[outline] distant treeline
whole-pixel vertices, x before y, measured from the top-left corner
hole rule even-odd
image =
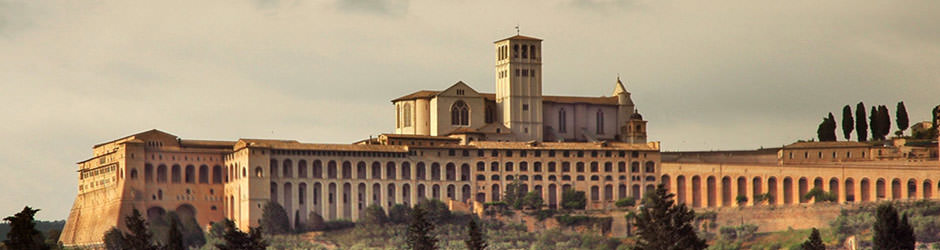
[[[44,234],[49,231],[53,229],[57,230],[60,232],[64,227],[66,220],[58,220],[56,221],[36,221],[36,229]],[[6,235],[10,230],[10,224],[6,222],[2,222],[0,225],[0,239],[6,239]]]
[[[888,135],[891,133],[892,120],[889,109],[884,105],[871,106],[870,112],[866,114],[866,107],[863,102],[859,102],[856,106],[854,113],[850,105],[845,105],[842,110],[842,116],[841,125],[843,138],[848,141],[852,139],[851,136],[854,129],[856,136],[856,140],[861,142],[868,141],[870,136],[871,140],[876,141],[886,140]],[[821,141],[836,141],[837,137],[836,130],[838,126],[834,116],[830,111],[817,128],[817,138]],[[894,116],[894,124],[897,130],[893,132],[896,137],[904,137],[904,131],[909,128],[910,122],[906,108],[903,101],[897,103]],[[912,137],[916,139],[923,139],[936,138],[937,134],[936,120],[940,109],[940,105],[931,110],[932,126],[926,131],[913,131]]]

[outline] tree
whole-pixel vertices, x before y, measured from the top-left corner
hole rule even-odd
[[[525,191],[521,188],[522,184],[521,180],[516,180],[506,186],[506,189],[503,196],[503,201],[505,201],[508,205],[514,209],[522,209],[524,199],[526,194]]]
[[[165,249],[168,250],[184,250],[183,237],[182,233],[180,229],[181,226],[178,218],[170,219],[170,227],[167,236],[166,244]]]
[[[879,250],[882,249],[914,249],[915,237],[914,239],[913,230],[908,223],[905,214],[904,219],[900,219],[896,210],[889,202],[878,206],[876,213],[876,220],[873,226],[873,249]]]
[[[411,212],[411,208],[405,205],[401,204],[396,204],[389,208],[388,215],[389,219],[392,223],[399,224],[407,223],[411,221],[410,216]]]
[[[629,211],[625,214],[625,218],[627,226],[626,225],[627,232],[627,236],[633,236],[633,225],[634,221],[636,218],[637,214],[633,211]]]
[[[855,123],[852,114],[851,108],[848,104],[843,107],[842,120],[842,127],[844,138],[848,141],[850,140],[852,131],[854,130]]]
[[[283,207],[279,204],[273,201],[269,201],[264,205],[261,221],[261,227],[266,228],[266,233],[271,234],[283,234],[288,233],[291,231],[289,219],[287,213]]]
[[[891,125],[891,120],[889,115],[889,111],[885,105],[881,105],[878,107],[879,121],[880,137],[883,141],[889,133],[890,135]]]
[[[425,200],[418,203],[415,207],[423,209],[425,215],[425,219],[432,223],[438,224],[451,217],[451,213],[446,204],[439,200],[435,199]]]
[[[867,141],[868,129],[867,120],[866,122],[865,106],[863,102],[859,102],[856,107],[856,113],[855,117],[856,121],[856,134],[859,142]]]
[[[836,124],[834,120],[833,115],[829,113],[828,117],[824,117],[823,120],[818,127],[817,132],[817,136],[819,139],[819,141],[834,141],[837,139],[835,134]]]
[[[878,114],[878,110],[876,106],[872,106],[871,108],[871,112],[869,115],[869,124],[871,132],[872,140],[876,140],[874,141],[880,140],[880,134],[881,128],[879,127],[883,124],[880,121],[881,117],[883,117]]]
[[[736,201],[739,206],[741,206],[745,205],[748,201],[748,197],[745,195],[739,195],[736,197]]]
[[[360,224],[365,225],[382,225],[388,222],[388,218],[384,210],[379,206],[374,204],[367,207],[364,212],[361,219],[359,220]]]
[[[103,239],[106,249],[111,250],[119,250],[128,249],[129,247],[125,245],[125,240],[122,232],[117,228],[113,227],[109,230],[104,235]]]
[[[531,191],[526,194],[523,199],[523,203],[524,207],[531,209],[540,209],[543,205],[544,201],[538,193],[534,191]]]
[[[235,225],[233,221],[225,219],[225,232],[223,236],[224,243],[220,244],[216,244],[216,248],[223,250],[263,250],[268,246],[268,242],[263,239],[262,231],[261,227],[257,228],[249,228],[249,233],[241,232]]]
[[[146,221],[142,217],[138,210],[134,209],[131,214],[125,218],[125,224],[129,232],[124,235],[126,249],[145,250],[155,250],[160,248],[155,245],[152,238],[153,236]]]
[[[10,231],[7,233],[6,238],[3,242],[6,248],[11,249],[49,249],[49,246],[45,244],[44,239],[41,232],[35,229],[35,223],[34,216],[40,209],[33,209],[26,205],[23,210],[15,215],[4,218],[10,225]]]
[[[326,229],[326,225],[324,220],[323,217],[319,214],[315,212],[310,212],[308,218],[305,228],[309,230],[322,230]]]
[[[707,245],[704,239],[699,239],[691,223],[695,217],[694,212],[683,204],[675,205],[673,200],[674,194],[668,193],[663,184],[659,184],[647,199],[644,199],[644,204],[636,218],[637,231],[639,236],[636,244],[635,249],[665,250],[692,249],[705,249]]]
[[[808,239],[801,245],[801,249],[804,250],[825,250],[826,248],[821,239],[819,231],[814,227]]]
[[[425,209],[417,205],[411,212],[411,222],[407,229],[406,242],[410,249],[417,250],[432,250],[437,249],[436,244],[438,240],[432,235],[435,226],[429,222],[426,217],[427,215]]]
[[[810,190],[803,196],[804,201],[805,200],[814,199],[815,202],[835,202],[838,198],[833,194],[829,192],[826,192],[821,189],[817,187]]]
[[[562,208],[567,209],[584,209],[586,205],[586,197],[584,191],[576,191],[571,188],[564,190],[562,196]]]
[[[483,238],[483,234],[480,228],[477,224],[475,218],[471,218],[469,221],[467,226],[468,230],[468,238],[465,242],[468,249],[473,250],[482,250],[487,247],[487,243]]]
[[[899,102],[898,102],[896,110],[896,124],[898,128],[898,136],[902,136],[905,130],[909,128],[909,119],[907,111],[903,101]]]

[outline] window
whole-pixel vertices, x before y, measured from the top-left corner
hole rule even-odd
[[[520,71],[521,70],[517,69],[515,71],[515,76],[518,76],[516,77],[520,76]]]
[[[522,106],[522,110],[524,111],[528,111],[529,107],[528,104],[523,104]]]
[[[530,71],[530,77],[535,77],[536,75],[536,71],[537,70],[533,69],[531,70]]]
[[[527,46],[523,45],[522,48],[521,53],[522,51],[522,58],[524,59],[528,58],[528,53],[527,53],[528,51]]]
[[[519,54],[518,55],[519,50],[519,46],[518,44],[513,46],[513,56],[514,58],[518,58]],[[517,71],[518,73],[518,70]]]
[[[451,111],[452,125],[465,126],[469,126],[469,109],[466,103],[462,101],[458,101],[453,104]]]
[[[412,116],[411,107],[410,103],[405,103],[403,106],[403,111],[402,126],[405,127],[410,127],[411,125]]]
[[[535,45],[530,45],[530,49],[531,57],[532,59],[536,59],[537,55],[536,54],[536,49]]]
[[[597,134],[604,134],[604,115],[602,111],[600,110],[597,111],[596,124],[596,128]]]
[[[566,133],[566,112],[564,108],[561,108],[558,112],[558,131],[561,133]]]
[[[522,69],[524,70],[521,70],[522,75],[520,76],[527,77],[528,75],[528,70],[526,69]]]

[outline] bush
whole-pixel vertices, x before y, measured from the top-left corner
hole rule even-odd
[[[576,191],[573,189],[564,189],[562,196],[562,207],[565,209],[584,209],[586,205],[586,199],[585,192],[581,191]]]
[[[552,217],[555,213],[557,211],[550,209],[543,209],[541,210],[537,210],[529,214],[535,217],[539,221],[543,221],[548,218]]]
[[[411,208],[402,204],[396,204],[389,208],[388,214],[388,218],[391,223],[398,224],[408,223],[410,220],[410,216]]]
[[[722,227],[719,230],[720,236],[722,240],[733,241],[747,241],[752,239],[758,228],[756,225],[750,224],[743,224],[745,225]]]
[[[636,201],[634,197],[628,197],[630,196],[623,198],[615,202],[615,206],[623,208],[624,207],[631,207],[636,205]]]
[[[533,191],[532,192],[528,192],[524,197],[522,202],[525,207],[531,209],[538,209],[542,207],[544,202],[540,195],[537,192]]]
[[[370,225],[368,226],[377,225],[381,225],[385,224],[388,220],[388,218],[384,210],[379,206],[374,204],[365,208],[359,222],[362,225]]]
[[[338,219],[340,220],[335,220],[327,221],[325,224],[325,230],[339,230],[344,229],[351,228],[355,226],[355,223],[345,219]]]
[[[271,234],[285,234],[291,232],[290,221],[287,213],[281,205],[273,201],[269,201],[264,206],[260,224],[264,229],[264,233]]]
[[[597,227],[604,233],[609,232],[611,225],[612,221],[612,217],[593,217],[581,215],[569,215],[568,214],[555,217],[559,224],[565,226],[569,227],[584,226],[591,228]]]
[[[449,217],[451,216],[451,213],[447,207],[442,201],[435,199],[425,200],[420,202],[415,206],[422,208],[426,213],[426,217],[430,223],[435,224],[439,224],[445,221]]]
[[[310,212],[305,227],[305,229],[309,230],[318,231],[326,229],[326,225],[323,217],[319,214],[315,212]]]

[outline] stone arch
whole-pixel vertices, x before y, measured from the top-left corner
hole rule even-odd
[[[558,200],[557,199],[557,187],[554,183],[550,183],[548,187],[548,203],[550,207],[557,207]],[[624,189],[624,193],[626,192]]]
[[[387,185],[386,193],[387,199],[387,207],[389,208],[394,205],[396,204],[395,193],[395,189],[396,189],[394,184],[391,183]]]
[[[401,173],[400,178],[404,180],[409,180],[411,177],[411,169],[410,162],[403,162],[401,165]]]
[[[131,168],[131,170],[129,174],[130,175],[130,179],[135,180],[138,178],[138,172],[136,168]]]
[[[317,179],[323,178],[322,177],[322,173],[323,171],[322,166],[322,162],[319,160],[314,160],[312,164],[312,170],[311,172],[312,178]]]
[[[311,202],[313,205],[313,210],[317,213],[322,215],[322,207],[321,209],[322,201],[322,185],[320,182],[316,182],[313,184],[312,191],[312,198]]]
[[[291,160],[289,159],[284,159],[281,167],[282,171],[282,177],[285,178],[292,178],[293,176],[293,165]],[[288,212],[289,215],[293,213]]]
[[[416,190],[417,198],[418,198],[417,202],[420,202],[426,200],[426,187],[424,184],[420,183],[418,185],[417,183]]]
[[[327,195],[328,193],[328,203],[326,204],[328,208],[328,220],[337,220],[337,206],[340,204],[337,201],[337,187],[336,183],[330,182],[328,186]],[[333,166],[335,171],[335,162],[331,161]]]
[[[755,198],[762,194],[763,194],[762,185],[763,185],[762,180],[760,177],[753,177],[752,182],[751,180],[752,189],[750,199],[752,203],[753,204],[757,205],[758,203]],[[770,203],[770,201],[767,202]]]
[[[469,181],[469,177],[471,174],[471,169],[469,165],[470,164],[465,163],[461,165],[460,170],[460,181]]]
[[[307,178],[308,176],[308,172],[307,161],[302,159],[298,161],[298,165],[297,169],[298,169],[297,173],[299,178]],[[301,217],[305,217],[307,215],[302,213],[301,212]]]
[[[849,177],[844,180],[844,193],[845,201],[850,202],[856,202],[857,198],[855,192],[855,181],[853,178]]]
[[[294,218],[294,212],[292,199],[293,195],[293,186],[291,182],[287,182],[282,185],[283,199],[281,203],[284,209],[287,213],[289,217],[289,223],[293,226]]]
[[[691,199],[692,207],[694,207],[698,208],[702,207],[702,190],[701,177],[696,175],[691,178],[691,187],[692,195]]]
[[[457,200],[456,193],[456,186],[452,184],[448,184],[445,189],[445,196],[449,199],[453,200]]]
[[[902,194],[901,185],[900,179],[896,178],[892,180],[891,185],[892,196],[891,198],[892,200],[896,200],[901,199]]]
[[[859,184],[860,188],[860,197],[859,197],[861,202],[867,202],[872,200],[870,191],[871,189],[870,182],[868,178],[862,178]]]
[[[352,210],[353,208],[351,200],[349,196],[352,192],[352,186],[350,182],[345,182],[342,187],[343,191],[342,194],[343,214],[342,218],[347,219],[352,219]],[[345,168],[345,164],[349,162],[344,162],[344,170]],[[351,170],[351,163],[349,167]]]
[[[823,190],[823,178],[819,177],[816,177],[813,181],[813,187],[811,188],[816,189]]]
[[[298,208],[295,212],[295,222],[301,223],[305,223],[308,215],[300,211],[307,211],[307,184],[304,182],[298,182],[297,192]]]
[[[391,161],[390,161],[386,163],[386,179],[392,180],[396,179],[397,167],[395,162]],[[378,173],[373,173],[373,176],[377,179],[381,178],[381,174],[380,172]],[[381,171],[381,169],[379,168],[375,168],[373,169]]]
[[[207,165],[201,165],[199,168],[198,175],[199,183],[206,184],[210,183],[209,182],[209,169]],[[132,171],[134,172],[132,173],[136,173],[136,169]]]
[[[923,182],[922,189],[923,199],[931,199],[932,197],[932,184],[930,180],[929,179],[925,179]]]
[[[472,191],[470,185],[466,184],[464,184],[461,189],[461,200],[459,200],[463,202],[467,202],[470,200]]]
[[[613,185],[609,184],[606,184],[604,187],[604,200],[609,201],[613,201]],[[541,186],[536,186],[539,187]]]
[[[145,164],[144,175],[144,179],[146,183],[149,183],[154,181],[153,174],[154,170],[153,169],[153,165],[148,163],[149,164]]]
[[[907,191],[908,189],[906,196],[907,199],[916,199],[917,197],[917,187],[918,189],[917,180],[915,179],[909,179],[907,182]]]
[[[838,178],[834,177],[831,177],[829,183],[829,191],[832,195],[836,197],[838,203],[840,195],[839,182]]]
[[[366,179],[368,177],[367,172],[367,167],[365,162],[361,161],[360,160],[357,164],[356,171],[356,178],[362,180],[362,179]],[[381,164],[377,162],[373,162],[373,165],[379,164],[380,165]]]
[[[434,161],[431,165],[431,180],[437,181],[441,180],[441,168],[439,163],[435,162]]]
[[[672,192],[676,191],[672,189],[671,184],[671,177],[667,174],[665,174],[661,176],[661,182],[666,190],[668,191],[666,192]]]
[[[213,171],[212,176],[213,184],[218,184],[222,183],[222,175],[223,177],[222,171],[222,167],[218,165],[214,165],[213,167]]]
[[[633,184],[631,188],[632,190],[632,194],[635,199],[640,200],[642,189],[641,191],[641,186],[638,184]]]
[[[443,200],[441,194],[441,189],[439,184],[433,184],[431,189],[432,189],[431,199],[442,200]]]
[[[496,202],[500,200],[500,188],[498,184],[492,184],[490,191],[491,197],[491,202]]]
[[[382,177],[381,163],[377,162],[373,162],[370,169],[371,173],[370,178],[373,179],[381,179]],[[394,171],[394,169],[389,169],[387,170],[393,170],[393,171],[391,171],[391,175],[394,176]],[[389,162],[389,164],[394,164],[393,162]],[[387,174],[390,171],[386,171]],[[387,178],[390,179],[394,179],[392,178]]]
[[[729,176],[723,176],[721,182],[721,192],[722,198],[721,202],[722,202],[721,206],[731,206],[733,201],[731,186],[732,186],[731,179]]]
[[[360,216],[362,216],[362,211],[366,206],[368,203],[367,196],[366,198],[367,192],[367,186],[364,182],[360,182],[357,186],[356,206],[356,210],[360,212],[356,213]]]
[[[173,164],[171,170],[171,182],[174,183],[180,183],[182,178],[181,177],[181,169],[180,165],[176,164]]]
[[[783,198],[784,204],[792,204],[794,203],[793,198],[793,187],[792,178],[790,177],[785,177],[783,181]]]
[[[416,166],[416,179],[419,180],[427,180],[426,166],[425,165],[423,162],[418,162]]]
[[[337,177],[337,165],[336,161],[332,160],[330,160],[327,164],[327,178],[330,179],[336,179]],[[333,217],[334,219],[336,218],[334,217]]]
[[[746,177],[740,176],[736,179],[736,183],[737,189],[736,187],[737,192],[737,196],[743,196],[747,197],[747,191],[748,193],[747,186],[747,181]],[[738,198],[736,197],[731,197],[735,199],[733,202],[737,203],[736,199]],[[744,204],[739,204],[741,205],[745,205],[746,203]]]
[[[767,194],[769,194],[768,200],[768,204],[777,204],[777,200],[781,200],[779,195],[778,192],[778,182],[776,177],[771,176],[767,180]]]
[[[410,185],[407,183],[406,183],[402,185],[402,193],[401,191],[402,199],[402,204],[404,204],[406,206],[410,206],[411,204],[411,198],[410,193],[411,195]]]
[[[876,182],[876,199],[880,200],[883,199],[887,199],[886,181],[882,178],[879,178]]]
[[[600,200],[599,191],[599,189],[597,185],[592,185],[590,188],[590,199],[595,202]]]
[[[153,206],[149,208],[146,210],[147,220],[151,223],[162,220],[162,219],[166,213],[166,211],[163,207],[157,206]]]
[[[345,179],[351,179],[352,177],[352,166],[351,162],[347,161],[343,161],[342,164],[342,178]]]
[[[382,206],[382,185],[377,183],[373,183],[372,186],[372,204],[374,204],[377,206]]]
[[[689,205],[686,199],[687,194],[686,189],[686,179],[684,175],[678,175],[676,178],[676,191],[675,189],[676,196],[676,200],[677,204],[685,204]]]
[[[269,168],[270,178],[278,178],[279,174],[278,167],[278,160],[276,159],[271,159],[269,163]]]
[[[802,203],[806,203],[807,201],[804,197],[809,190],[808,186],[808,182],[806,178],[802,176],[799,180],[798,198],[801,204]]]

